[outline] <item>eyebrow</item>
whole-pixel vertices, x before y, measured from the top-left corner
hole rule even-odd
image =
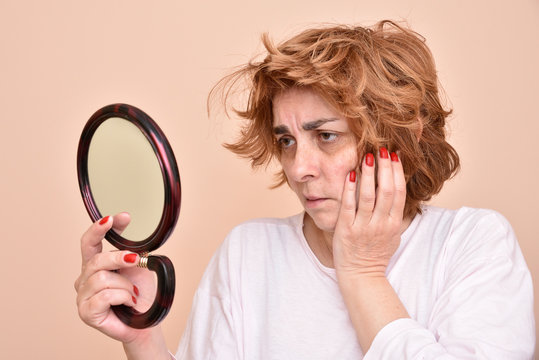
[[[302,129],[306,131],[308,131],[316,129],[326,123],[336,121],[339,119],[335,118],[323,118],[316,120],[312,121],[302,124]],[[273,128],[273,132],[275,135],[288,134],[290,133],[288,126],[284,125],[280,125]]]

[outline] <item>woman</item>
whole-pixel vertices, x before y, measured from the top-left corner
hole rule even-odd
[[[278,184],[287,183],[297,195],[305,212],[286,219],[256,219],[237,226],[228,236],[208,266],[195,297],[192,312],[176,357],[183,359],[384,359],[484,358],[531,359],[535,341],[531,277],[510,226],[502,216],[493,211],[464,208],[454,211],[424,205],[460,167],[457,153],[445,140],[445,119],[450,113],[440,105],[434,60],[420,35],[385,20],[371,29],[341,26],[308,30],[277,46],[262,38],[268,53],[263,61],[250,63],[222,81],[212,93],[226,96],[246,78],[250,95],[246,109],[236,112],[249,121],[237,142],[225,146],[258,166],[277,158],[282,166]],[[104,218],[92,226],[82,238],[83,269],[77,283],[79,315],[86,323],[123,342],[128,358],[170,358],[159,327],[143,330],[127,329],[110,310],[110,305],[123,304],[133,306],[152,299],[138,299],[140,293],[153,293],[140,273],[132,274],[139,255],[122,252],[100,253],[103,234],[114,225],[120,231],[128,222],[124,215]],[[122,276],[109,270],[124,269]]]

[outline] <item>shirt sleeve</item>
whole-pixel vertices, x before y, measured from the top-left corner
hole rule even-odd
[[[220,299],[200,291],[195,296],[194,303],[187,326],[181,341],[175,359],[182,360],[215,359],[226,358],[237,359],[236,345],[234,333],[227,309],[227,304]]]
[[[230,265],[236,256],[230,246],[228,237],[214,255],[205,272],[195,295],[190,315],[176,355],[177,360],[240,359],[235,318],[231,298],[232,294],[231,287],[233,283],[234,272],[230,272]]]
[[[500,215],[491,211],[488,216],[484,216],[474,224],[455,231],[458,241],[449,242],[449,246],[443,255],[443,260],[446,264],[441,275],[442,279],[437,298],[427,325],[422,325],[412,319],[399,319],[388,324],[378,333],[364,359],[394,359],[396,353],[402,359],[532,359],[535,345],[535,329],[533,309],[533,291],[531,277],[513,232],[508,222]]]

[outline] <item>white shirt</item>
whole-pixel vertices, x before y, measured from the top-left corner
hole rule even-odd
[[[363,354],[338,287],[335,270],[321,265],[303,236],[303,214],[284,219],[258,219],[246,222],[233,229],[211,260],[195,296],[192,311],[176,356],[180,359],[295,359],[494,359],[530,359],[533,355],[535,340],[532,281],[530,274],[510,225],[501,215],[493,211],[464,208],[454,211],[425,205],[422,215],[417,215],[401,238],[401,244],[389,263],[386,275],[412,319],[399,319],[388,324],[377,334],[367,354]]]

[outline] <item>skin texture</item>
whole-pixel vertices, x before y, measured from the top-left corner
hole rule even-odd
[[[350,172],[356,170],[358,163],[356,141],[348,126],[347,120],[341,116],[313,91],[308,89],[290,89],[275,97],[273,104],[274,122],[274,133],[281,150],[281,163],[289,184],[305,208],[304,233],[311,248],[322,264],[336,269],[339,286],[363,351],[368,350],[375,336],[385,325],[396,319],[409,317],[402,303],[386,278],[385,273],[389,260],[400,244],[400,236],[410,223],[411,219],[402,219],[406,196],[406,186],[402,166],[396,154],[389,155],[383,148],[375,156],[378,167],[378,173],[362,159],[359,174],[354,181],[350,181]],[[378,187],[374,186],[377,175]]]
[[[274,120],[273,124],[275,136],[281,150],[280,161],[288,180],[289,185],[298,197],[306,212],[317,228],[326,233],[333,232],[336,226],[342,195],[343,181],[350,171],[356,169],[358,162],[356,147],[356,139],[350,131],[346,120],[341,117],[318,96],[314,92],[292,89],[275,97],[273,104]]]

